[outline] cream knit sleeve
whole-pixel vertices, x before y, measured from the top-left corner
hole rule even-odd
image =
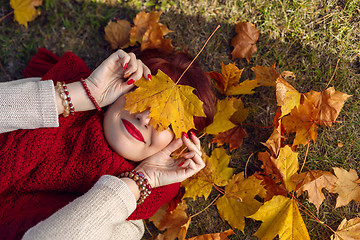
[[[144,226],[142,220],[127,221],[128,216],[136,209],[136,199],[125,183],[115,176],[103,175],[99,180],[87,193],[67,205],[55,213],[47,219],[39,223],[25,233],[23,240],[31,240],[38,239],[44,240],[48,239],[55,240],[69,240],[116,239],[136,240],[141,239],[144,232]]]
[[[58,127],[58,115],[55,98],[55,89],[52,80],[44,81],[40,81],[40,78],[27,78],[18,80],[6,82],[0,82],[0,133],[11,131],[18,129],[32,129],[44,127]]]

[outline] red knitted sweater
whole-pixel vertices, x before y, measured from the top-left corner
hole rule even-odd
[[[117,154],[110,149],[103,134],[102,119],[102,113],[91,111],[76,114],[67,118],[59,117],[59,128],[46,128],[31,130],[20,130],[0,135],[0,239],[14,239],[21,238],[25,231],[40,221],[45,219],[53,213],[90,189],[97,180],[105,174],[118,176],[121,172],[132,170],[135,166]],[[55,81],[64,81],[71,82],[77,80],[81,77],[87,77],[90,73],[84,62],[72,53],[68,52],[60,59],[45,49],[39,49],[39,51],[29,63],[23,74],[27,77],[45,75],[41,72],[47,70],[41,62],[46,62],[47,66],[52,67],[42,79],[51,79]],[[145,219],[151,216],[165,203],[171,200],[178,192],[179,184],[173,184],[153,189],[152,194],[146,199],[144,203],[138,206],[128,219]]]

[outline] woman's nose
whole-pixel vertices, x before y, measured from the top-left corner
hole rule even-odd
[[[137,112],[136,117],[140,122],[141,126],[142,125],[148,126],[150,120],[149,115],[149,110],[147,110],[140,113],[138,113]]]

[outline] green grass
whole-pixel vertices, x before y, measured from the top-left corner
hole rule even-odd
[[[240,21],[253,22],[262,33],[257,44],[258,50],[253,56],[248,64],[246,60],[238,59],[234,61],[239,68],[246,68],[244,75],[251,78],[254,74],[249,70],[256,65],[269,66],[275,63],[278,72],[286,70],[295,72],[296,78],[289,82],[300,92],[306,92],[310,90],[323,91],[334,74],[330,85],[341,91],[353,95],[346,103],[338,119],[342,123],[337,123],[331,128],[320,127],[317,141],[311,144],[305,166],[311,169],[318,169],[331,171],[333,167],[352,168],[360,174],[359,158],[360,144],[360,79],[360,0],[347,1],[293,0],[269,1],[260,0],[238,1],[234,0],[220,1],[185,0],[181,1],[162,0],[94,1],[59,1],[45,0],[41,8],[41,15],[29,24],[27,29],[13,21],[13,14],[0,22],[0,62],[4,69],[0,71],[1,82],[22,77],[21,71],[40,46],[44,47],[54,52],[60,56],[67,51],[72,51],[86,61],[90,68],[94,68],[113,51],[104,39],[104,28],[109,20],[113,18],[131,20],[139,11],[162,10],[161,22],[167,25],[173,32],[168,35],[177,50],[186,50],[194,56],[199,51],[205,41],[218,24],[222,25],[198,59],[206,71],[220,71],[221,62],[228,63],[232,62],[230,41],[235,35],[234,24]],[[243,97],[244,102],[251,109],[247,122],[254,125],[267,126],[271,125],[276,110],[275,89],[268,87],[260,87],[254,95]],[[259,142],[265,142],[272,130],[247,126],[248,137],[241,148],[232,152],[231,166],[238,172],[244,171],[246,162],[250,154],[265,150]],[[334,209],[336,195],[326,193],[326,199],[317,215],[319,219],[335,230],[343,218],[360,217],[359,204],[352,203],[339,209]],[[193,219],[188,232],[188,237],[225,230],[231,227],[220,219],[215,206],[211,207]],[[330,239],[331,231],[304,214],[304,219],[312,239]],[[247,218],[245,234],[238,231],[231,239],[256,239],[252,235],[260,225]],[[189,202],[189,215],[203,210],[218,194],[215,190],[207,201],[201,200]],[[11,11],[9,0],[0,0],[0,16],[4,16]],[[260,166],[254,155],[250,160],[247,170],[250,175]],[[302,202],[316,215],[316,209],[301,196]],[[301,163],[305,156],[306,146],[298,149]],[[339,147],[340,142],[345,146]]]

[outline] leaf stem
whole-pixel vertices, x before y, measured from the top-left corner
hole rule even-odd
[[[225,195],[227,194],[232,196],[238,199],[242,202],[243,202],[243,199],[240,197],[232,193],[228,193],[224,191],[214,184],[212,184],[215,189],[221,193]]]
[[[310,141],[308,141],[307,146],[307,148],[304,159],[302,166],[299,172],[300,173],[301,173],[304,167],[307,157],[309,149],[310,143]]]
[[[220,194],[218,194],[216,198],[207,206],[199,212],[194,214],[195,215],[191,215],[190,218],[192,218],[198,215],[207,209],[212,205],[213,205],[213,204],[220,196]]]
[[[338,59],[336,65],[335,69],[332,76],[330,80],[326,86],[325,89],[327,89],[327,88],[333,79],[335,74],[337,70],[337,69],[340,59]]]
[[[190,67],[196,59],[201,53],[204,49],[208,42],[214,34],[220,27],[220,26],[219,24],[208,38],[201,49],[195,57],[190,63],[181,75],[175,84],[176,85],[178,84],[180,80]]]
[[[305,209],[306,210],[301,209],[301,211],[302,211],[306,214],[314,219],[321,224],[328,228],[335,234],[337,233],[329,226],[317,218],[311,211],[298,201],[296,197],[291,193],[289,191],[289,193],[291,196],[301,207]]]
[[[4,16],[0,19],[0,23],[2,21],[7,17],[14,13],[14,11],[12,11],[10,12]]]

